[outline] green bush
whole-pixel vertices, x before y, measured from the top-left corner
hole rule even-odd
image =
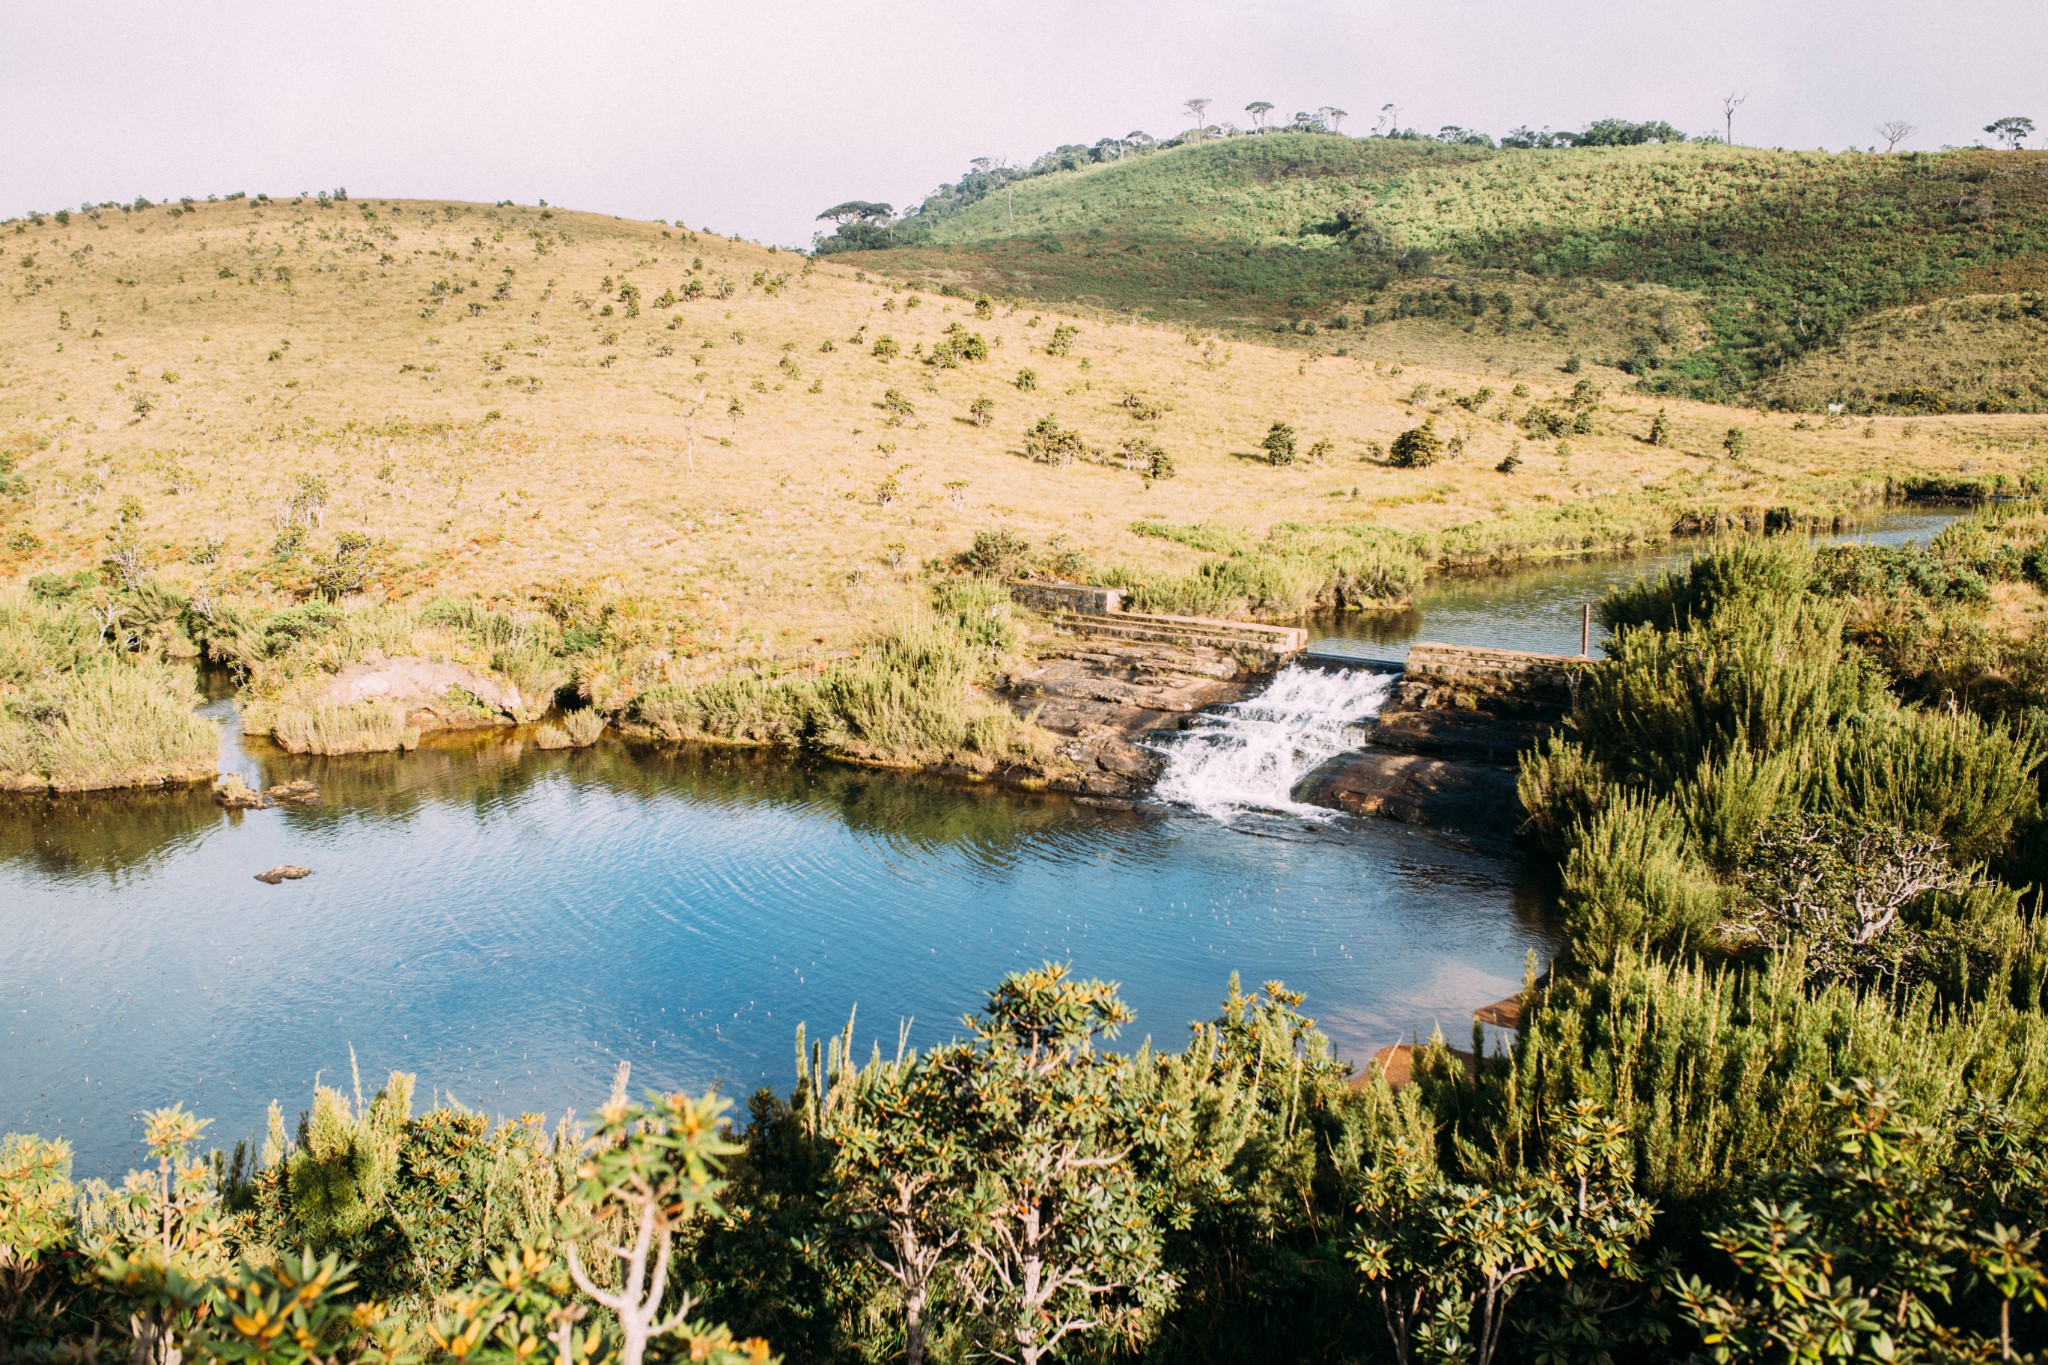
[[[1668,801],[1624,791],[1599,809],[1577,835],[1565,862],[1560,902],[1574,960],[1589,963],[1603,962],[1622,950],[1678,949],[1714,945],[1727,902],[1726,893],[1694,851],[1685,819]]]
[[[1034,462],[1063,466],[1078,460],[1086,460],[1099,456],[1100,451],[1086,442],[1077,431],[1063,427],[1054,415],[1048,414],[1039,419],[1025,434],[1023,441],[1023,453]]]
[[[1388,463],[1401,468],[1421,468],[1435,464],[1442,458],[1445,450],[1444,442],[1436,432],[1431,419],[1425,421],[1421,426],[1404,431],[1391,444]]]
[[[1706,620],[1725,604],[1760,599],[1789,602],[1805,592],[1814,573],[1814,557],[1801,547],[1753,540],[1727,540],[1693,556],[1684,566],[1654,575],[1644,575],[1611,590],[1596,606],[1596,615],[1608,630],[1647,625],[1670,632]]]
[[[1274,422],[1260,444],[1266,453],[1268,462],[1276,466],[1292,465],[1296,457],[1296,435],[1291,425],[1281,422]]]

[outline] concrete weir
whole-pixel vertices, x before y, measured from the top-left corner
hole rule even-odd
[[[1015,601],[1040,613],[1071,642],[1042,647],[1034,664],[1001,681],[1000,688],[1021,713],[1064,738],[1061,750],[1079,772],[1071,782],[1078,794],[1134,796],[1154,787],[1166,766],[1156,739],[1160,731],[1217,729],[1217,742],[1244,749],[1245,736],[1221,733],[1247,717],[1318,737],[1291,746],[1261,732],[1271,763],[1293,762],[1293,776],[1261,769],[1263,798],[1229,797],[1277,810],[1315,806],[1491,839],[1508,837],[1521,819],[1515,792],[1515,758],[1563,719],[1586,658],[1430,642],[1413,643],[1405,665],[1362,665],[1396,676],[1363,707],[1348,689],[1334,689],[1332,706],[1357,710],[1320,727],[1313,715],[1295,716],[1321,694],[1291,662],[1312,670],[1359,667],[1346,661],[1304,658],[1309,633],[1301,627],[1127,612],[1119,589],[1017,580],[1008,585]],[[1170,780],[1157,794],[1202,806]],[[1350,744],[1333,755],[1326,729]]]

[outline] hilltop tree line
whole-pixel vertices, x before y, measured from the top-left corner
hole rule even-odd
[[[1063,144],[1021,166],[991,157],[976,158],[957,182],[942,185],[898,216],[895,206],[887,202],[852,199],[834,205],[817,214],[817,220],[834,224],[835,232],[818,237],[814,248],[823,253],[915,244],[923,223],[967,208],[1021,181],[1222,138],[1290,133],[1337,134],[1346,111],[1330,106],[1296,113],[1290,123],[1268,126],[1274,105],[1256,100],[1245,109],[1254,126],[1199,123],[1211,101],[1190,99],[1186,108],[1199,122],[1178,135],[1160,138],[1139,129],[1086,144]],[[1398,125],[1398,109],[1388,104],[1371,136],[1472,146],[1522,148],[1614,146],[1686,141],[1688,136],[1667,122],[1602,119],[1575,133],[1517,128],[1497,142],[1487,134],[1449,125],[1433,135]]]
[[[1020,166],[991,156],[976,158],[958,181],[942,185],[899,216],[891,203],[854,199],[833,205],[817,215],[817,221],[833,223],[834,233],[819,236],[814,245],[821,253],[916,244],[922,224],[969,207],[1019,181],[1222,138],[1292,133],[1338,135],[1348,112],[1332,105],[1295,113],[1287,123],[1274,123],[1276,105],[1255,100],[1244,108],[1252,126],[1205,122],[1211,99],[1190,99],[1183,105],[1194,124],[1177,135],[1161,138],[1140,130],[1101,138],[1090,144],[1064,144]],[[1728,131],[1691,136],[1667,120],[1598,119],[1575,131],[1519,126],[1498,137],[1459,125],[1446,125],[1433,134],[1401,125],[1396,104],[1383,105],[1369,137],[1508,150],[1594,148],[1732,140],[1733,114],[1744,100],[1733,96],[1727,101]],[[2035,130],[2033,119],[2012,115],[1994,120],[1982,130],[2000,145],[2018,151]],[[1905,120],[1890,120],[1874,130],[1890,153],[1919,130]]]
[[[1988,604],[2011,584],[2048,585],[2048,526],[2036,502],[1914,547],[1799,548],[1737,540],[1605,599],[1610,659],[1584,664],[1569,722],[1521,773],[1531,830],[1557,865],[1565,942],[1549,972],[1526,979],[1510,1047],[1418,1046],[1409,1083],[1339,1060],[1294,991],[1236,985],[1179,1048],[1113,1046],[1135,1021],[1115,986],[1049,964],[1002,980],[952,1040],[924,1051],[797,1038],[797,1084],[754,1096],[740,1130],[717,1097],[630,1093],[624,1073],[591,1126],[414,1107],[407,1075],[369,1096],[322,1087],[296,1127],[276,1107],[258,1149],[205,1153],[200,1122],[178,1108],[144,1116],[148,1164],[117,1185],[75,1179],[64,1143],[13,1135],[0,1144],[0,1354],[25,1360],[358,1362],[802,1361],[1316,1361],[1465,1362],[2027,1360],[2048,1348],[2048,929],[2040,917],[2048,666],[2041,643],[1989,629]]]

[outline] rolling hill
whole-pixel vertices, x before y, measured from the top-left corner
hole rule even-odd
[[[2048,421],[2016,414],[1827,423],[1631,393],[1611,370],[1502,379],[929,290],[874,275],[862,257],[807,257],[679,227],[534,206],[326,197],[116,205],[0,223],[0,782],[54,782],[63,738],[104,730],[75,781],[185,768],[190,668],[140,672],[144,658],[188,659],[199,645],[243,670],[247,722],[324,752],[404,742],[394,718],[335,689],[355,665],[413,656],[476,670],[486,692],[516,683],[519,714],[567,695],[602,719],[667,696],[683,730],[739,734],[783,680],[815,680],[812,717],[894,724],[906,694],[951,727],[924,745],[865,732],[837,749],[871,758],[967,742],[982,713],[962,712],[960,678],[991,666],[983,643],[963,637],[930,652],[933,603],[968,550],[987,573],[1030,567],[1121,583],[1154,609],[1291,616],[1320,601],[1396,598],[1434,566],[1615,549],[1709,526],[1829,520],[1913,479],[2014,478],[2036,464]],[[145,686],[169,757],[151,767],[124,755]],[[1424,427],[1432,462],[1400,468],[1396,439]]]
[[[2048,153],[1972,151],[1895,155],[1782,152],[1703,143],[1558,149],[1505,149],[1291,131],[1195,142],[1106,162],[938,195],[887,229],[851,228],[823,245],[876,245],[860,258],[896,275],[1171,321],[1289,335],[1320,348],[1502,372],[1579,357],[1624,367],[1654,392],[1813,409],[1832,400],[1886,413],[2048,409],[2048,361],[2038,347],[1997,341],[1990,365],[1962,365],[1924,319],[1927,305],[1949,301],[2037,322],[2048,314]]]

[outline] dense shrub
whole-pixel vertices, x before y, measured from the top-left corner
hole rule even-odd
[[[1388,462],[1397,468],[1423,468],[1437,463],[1445,454],[1445,444],[1435,430],[1432,419],[1424,422],[1421,426],[1404,431],[1392,441]]]
[[[1269,463],[1278,466],[1292,465],[1296,457],[1296,436],[1292,426],[1282,422],[1274,422],[1260,444]]]

